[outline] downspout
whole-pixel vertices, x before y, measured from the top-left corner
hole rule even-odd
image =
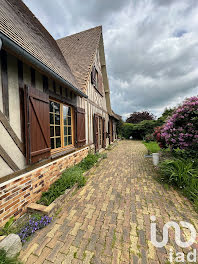
[[[29,61],[32,65],[35,65],[35,67],[39,68],[46,73],[50,75],[55,79],[62,83],[64,85],[71,89],[74,92],[80,96],[83,97],[87,98],[88,96],[81,91],[69,82],[68,81],[64,79],[37,59],[11,40],[6,36],[0,32],[0,51],[3,45],[3,47],[6,47],[10,49],[10,50],[15,52],[18,55],[24,58]]]
[[[0,52],[2,47],[2,41],[0,37]]]

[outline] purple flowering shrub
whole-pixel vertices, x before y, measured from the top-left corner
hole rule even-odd
[[[52,220],[52,218],[48,216],[44,216],[36,217],[32,216],[34,217],[31,217],[28,223],[20,230],[19,234],[18,234],[21,239],[22,242],[25,243],[29,236],[30,236],[36,232],[38,230],[43,228],[49,224]]]
[[[183,104],[176,109],[172,115],[163,126],[161,131],[161,135],[165,140],[166,144],[172,149],[176,149],[178,148],[182,150],[191,151],[195,153],[198,151],[198,98],[197,96],[186,99]]]

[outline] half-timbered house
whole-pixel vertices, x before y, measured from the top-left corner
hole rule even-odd
[[[98,150],[105,147],[116,138],[114,129],[109,122],[112,112],[110,102],[109,88],[106,67],[102,34],[102,28],[98,27],[57,41],[53,38],[21,0],[2,0],[0,7],[0,201],[0,226],[12,216],[19,217],[26,209],[28,204],[37,200],[43,191],[47,190],[54,181],[59,178],[63,170],[81,161],[88,153],[90,149]]]
[[[85,110],[86,141],[86,143],[96,150],[96,151],[106,147],[107,145],[115,140],[117,136],[115,127],[117,116],[111,111],[109,84],[107,74],[106,64],[102,31],[102,27],[99,26],[73,35],[58,39],[57,42],[75,77],[79,84],[81,89],[87,96],[87,98],[79,98],[79,103]]]

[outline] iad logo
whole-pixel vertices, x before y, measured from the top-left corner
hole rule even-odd
[[[178,246],[182,248],[186,248],[191,246],[196,240],[196,231],[193,225],[187,222],[181,221],[180,220],[180,225],[185,228],[189,229],[191,235],[189,240],[185,242],[181,241],[181,232],[180,227],[176,222],[172,221],[169,222],[164,225],[163,230],[163,240],[160,242],[157,241],[156,222],[156,218],[155,216],[151,216],[151,222],[152,220],[151,227],[151,241],[153,245],[157,248],[161,248],[167,245],[168,241],[169,227],[173,227],[175,231],[175,241]],[[194,252],[189,252],[187,256],[187,260],[190,262],[194,262],[196,259],[196,250],[192,251]],[[184,261],[184,253],[181,252],[177,252],[176,255],[177,256],[175,260],[174,261],[177,262]],[[170,253],[170,262],[173,262],[173,252],[171,250]],[[192,259],[193,256],[193,261]]]
[[[181,221],[180,224],[181,226],[189,229],[191,233],[191,235],[190,239],[186,242],[182,242],[181,239],[181,232],[180,227],[176,222],[172,221],[169,222],[164,225],[163,230],[163,240],[160,242],[157,241],[156,236],[156,224],[154,221],[156,221],[156,217],[155,216],[151,216],[151,221],[153,221],[155,223],[151,223],[151,241],[154,246],[158,248],[161,248],[165,246],[168,242],[168,231],[170,227],[173,227],[175,230],[175,241],[178,246],[184,248],[189,247],[195,242],[196,238],[196,231],[193,225],[187,222]]]

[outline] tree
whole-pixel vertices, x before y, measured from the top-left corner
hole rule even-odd
[[[175,110],[175,108],[165,108],[164,112],[162,114],[157,120],[157,124],[158,126],[162,126],[166,121],[170,116],[171,118],[171,116]]]
[[[126,123],[130,123],[137,124],[141,122],[141,121],[148,120],[154,120],[155,118],[153,114],[148,112],[149,111],[145,111],[141,112],[135,112],[131,114],[129,118],[127,118]]]

